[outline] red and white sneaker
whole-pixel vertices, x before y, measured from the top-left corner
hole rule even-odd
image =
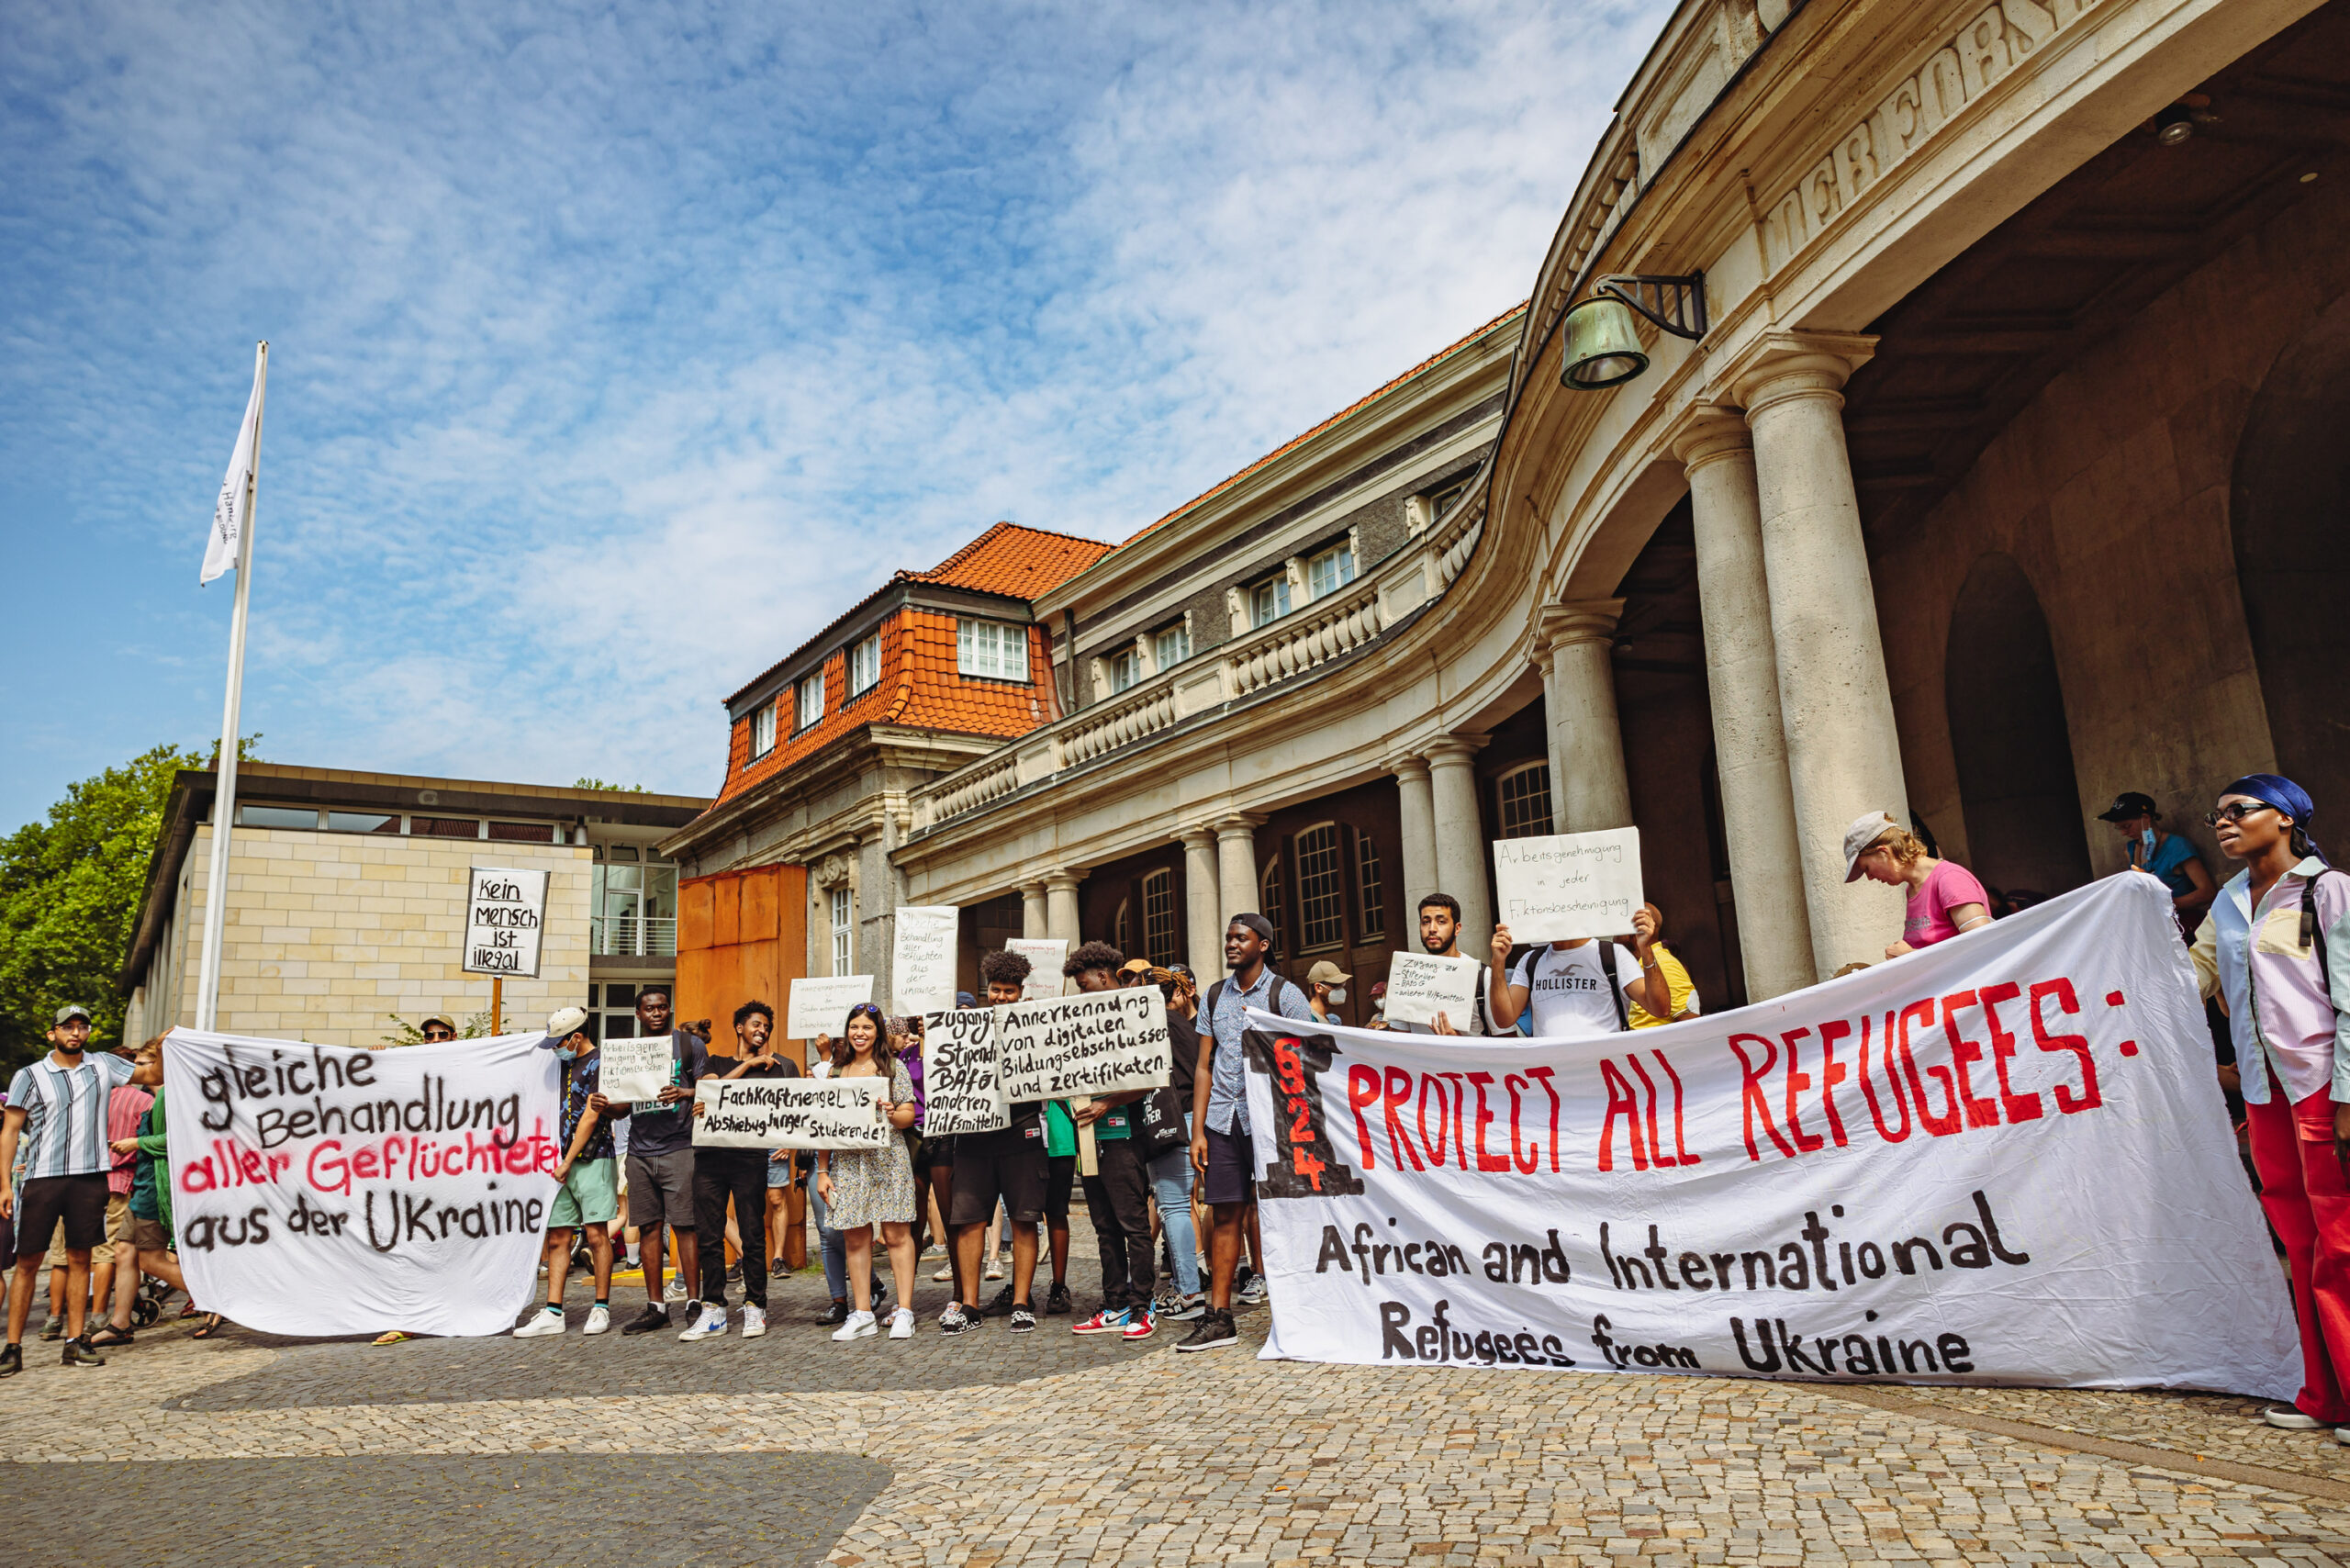
[[[1130,1310],[1127,1322],[1121,1338],[1130,1341],[1147,1338],[1156,1332],[1156,1315],[1147,1308],[1138,1308]]]
[[[1091,1316],[1071,1325],[1071,1331],[1076,1334],[1096,1334],[1125,1331],[1131,1316],[1130,1309],[1105,1307]]]

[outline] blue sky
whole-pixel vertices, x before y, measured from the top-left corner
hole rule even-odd
[[[19,572],[8,650],[0,830],[40,814],[66,783],[163,740],[199,745],[217,734],[232,578],[196,588],[204,532],[249,386],[253,340],[273,342],[244,726],[274,761],[541,782],[590,775],[684,793],[715,790],[725,750],[720,698],[900,566],[927,566],[995,520],[1118,538],[1523,297],[1606,115],[1668,10],[1659,0],[1434,5],[701,6],[131,5],[15,0],[0,33],[0,513]]]

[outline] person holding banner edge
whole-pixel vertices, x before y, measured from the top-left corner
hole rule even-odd
[[[547,1294],[543,1307],[512,1330],[515,1338],[559,1336],[565,1330],[564,1305],[575,1231],[584,1227],[592,1261],[595,1296],[583,1333],[597,1336],[610,1329],[609,1302],[613,1262],[610,1226],[618,1215],[611,1104],[599,1090],[599,1047],[587,1030],[587,1011],[570,1006],[550,1014],[542,1048],[554,1050],[562,1063],[558,1135],[565,1151],[556,1172],[558,1188],[550,1210],[546,1256]]]
[[[2336,1440],[2350,1446],[2350,1393],[2343,1379],[2350,1365],[2350,876],[2329,865],[2308,834],[2314,804],[2298,784],[2276,775],[2255,774],[2231,782],[2208,817],[2223,854],[2245,867],[2221,888],[2189,952],[2203,996],[2222,998],[2234,1038],[2263,1209],[2286,1251],[2303,1355],[2305,1385],[2292,1406],[2272,1406],[2263,1414],[2267,1425],[2292,1431],[2333,1428]]]
[[[1903,937],[1884,949],[1887,961],[1991,923],[1987,894],[1979,880],[1961,865],[1934,857],[1921,840],[1882,811],[1863,814],[1848,827],[1844,840],[1848,884],[1862,878],[1906,890],[1906,913]]]
[[[1204,1006],[1208,1026],[1200,1032],[1200,1059],[1196,1073],[1192,1161],[1203,1176],[1212,1215],[1210,1305],[1176,1350],[1190,1353],[1225,1348],[1238,1341],[1231,1308],[1244,1227],[1254,1205],[1256,1163],[1245,1098],[1245,1036],[1249,1005],[1308,1025],[1318,1021],[1304,991],[1272,971],[1267,961],[1275,932],[1264,915],[1251,912],[1234,915],[1227,925],[1224,955],[1229,977],[1211,987]]]
[[[914,1336],[914,1316],[910,1305],[916,1263],[911,1227],[917,1201],[911,1157],[902,1137],[890,1137],[879,1151],[828,1149],[818,1152],[818,1188],[845,1244],[850,1285],[857,1305],[832,1338],[843,1342],[875,1335],[877,1326],[871,1285],[876,1226],[890,1252],[898,1306],[891,1316],[890,1338],[905,1339]],[[900,1134],[915,1122],[912,1085],[904,1065],[896,1061],[880,1009],[867,1002],[849,1010],[841,1039],[829,1043],[834,1078],[880,1077],[886,1085],[879,1098],[879,1112]]]

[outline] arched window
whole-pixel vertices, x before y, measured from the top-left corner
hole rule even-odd
[[[1538,761],[1522,765],[1501,775],[1496,780],[1498,836],[1505,839],[1550,834],[1554,831],[1548,761]]]
[[[1359,832],[1356,838],[1358,886],[1360,918],[1360,933],[1361,939],[1367,941],[1384,936],[1384,913],[1382,868],[1376,844],[1370,834]]]
[[[1279,858],[1275,858],[1267,864],[1260,880],[1260,913],[1273,927],[1274,936],[1270,952],[1277,955],[1285,949],[1286,924],[1282,911],[1281,883]]]
[[[1165,968],[1176,960],[1177,925],[1170,871],[1163,868],[1147,875],[1143,884],[1144,913],[1144,955],[1155,966]]]
[[[1131,941],[1130,900],[1121,900],[1116,912],[1113,924],[1113,945],[1122,956],[1132,953]]]
[[[1345,940],[1343,867],[1337,826],[1330,822],[1310,827],[1296,837],[1303,952],[1342,946]]]

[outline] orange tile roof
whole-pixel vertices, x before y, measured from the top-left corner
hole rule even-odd
[[[998,523],[928,572],[899,574],[903,578],[1028,599],[1053,588],[1115,547],[1109,543],[1057,533],[1004,521]]]
[[[1523,315],[1530,302],[1521,302],[1342,409],[1262,456],[1204,492],[1120,541],[1121,547],[1212,499],[1293,449],[1409,381],[1510,320]]]

